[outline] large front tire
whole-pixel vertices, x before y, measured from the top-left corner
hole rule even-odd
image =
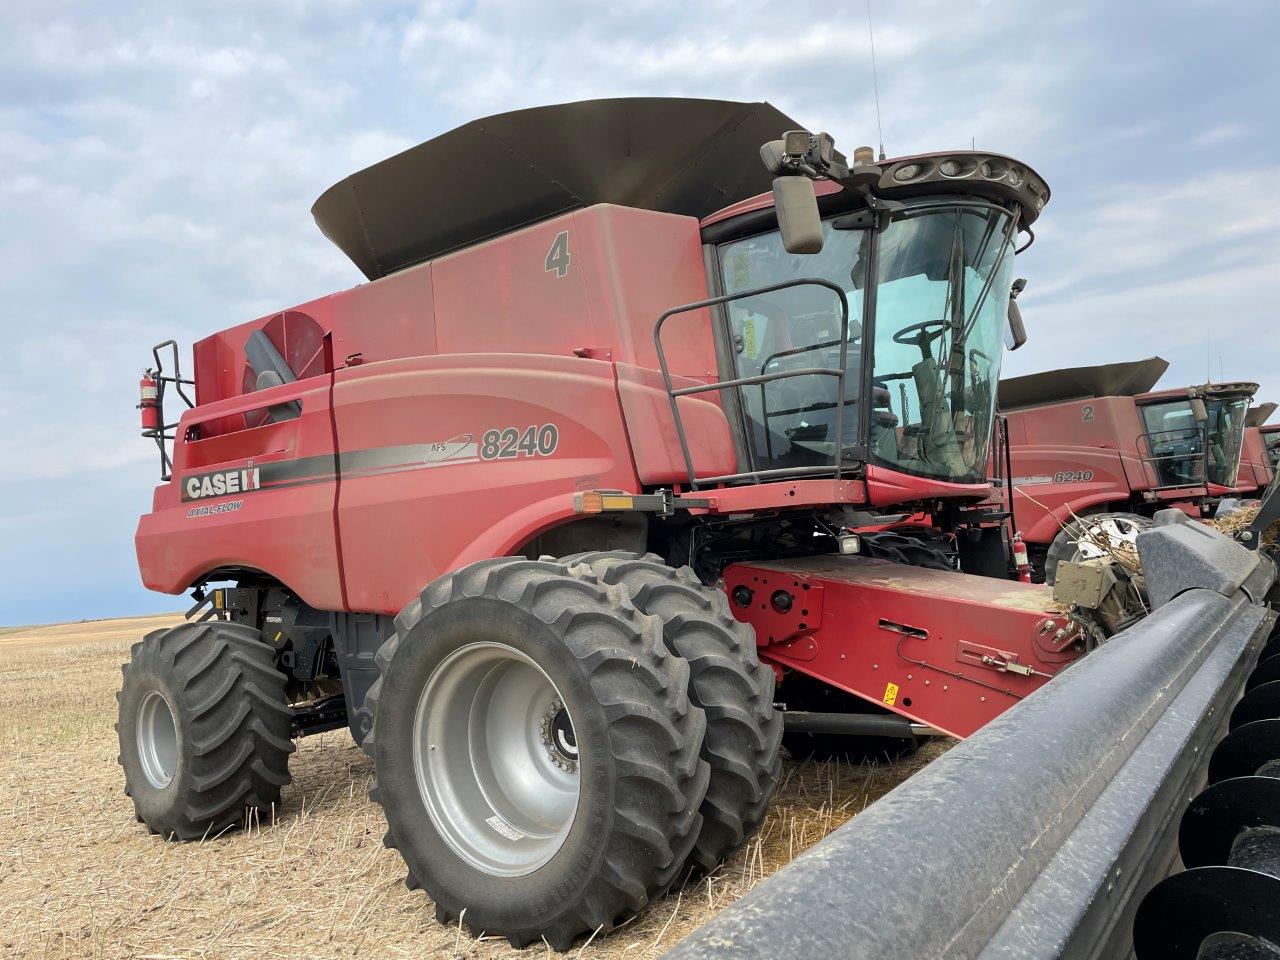
[[[389,828],[385,843],[399,851],[408,866],[407,886],[426,889],[442,922],[460,921],[472,930],[504,936],[517,948],[544,937],[555,949],[567,949],[580,934],[608,930],[636,913],[672,883],[699,834],[709,769],[700,758],[705,717],[687,698],[688,665],[663,647],[660,622],[637,611],[624,591],[571,575],[562,564],[505,557],[475,564],[436,580],[398,616],[395,633],[377,654],[381,676],[367,695],[375,723],[362,747],[375,760],[376,784],[370,795],[383,806]]]
[[[586,565],[601,583],[624,586],[641,612],[661,618],[667,648],[690,663],[690,699],[707,713],[707,730],[703,752],[710,768],[710,784],[702,807],[703,825],[689,863],[705,872],[737,853],[758,830],[780,778],[781,760],[782,714],[774,709],[774,671],[759,662],[753,628],[732,618],[724,592],[704,586],[689,567],[671,568],[656,554],[637,555],[623,550],[580,554],[565,559],[571,566]]]
[[[124,665],[117,727],[126,793],[134,802],[136,815],[152,832],[174,840],[197,840],[220,833],[256,815],[269,815],[280,804],[281,788],[289,783],[288,756],[295,748],[290,735],[291,714],[285,699],[286,678],[275,667],[273,650],[252,627],[220,621],[205,621],[154,631],[132,647],[130,662]]]

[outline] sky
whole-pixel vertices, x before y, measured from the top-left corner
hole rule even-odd
[[[319,193],[346,174],[474,118],[522,107],[608,96],[657,95],[768,101],[846,148],[879,140],[865,0],[843,4],[792,2],[382,2],[371,0],[188,3],[50,0],[0,5],[0,323],[9,344],[0,378],[0,626],[181,609],[185,599],[147,593],[139,582],[131,535],[159,477],[154,446],[137,436],[137,381],[155,343],[173,337],[184,346],[213,331],[361,282],[359,272],[316,230],[308,209]],[[1054,195],[1017,270],[1030,282],[1020,301],[1032,339],[1005,362],[1005,375],[1160,354],[1172,363],[1163,386],[1230,378],[1261,382],[1260,399],[1280,399],[1280,71],[1275,64],[1280,8],[1275,2],[871,1],[883,136],[890,155],[970,146],[1015,155],[1045,176]]]

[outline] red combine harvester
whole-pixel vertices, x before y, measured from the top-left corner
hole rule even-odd
[[[1053,583],[1059,562],[1105,555],[1100,542],[1131,544],[1156,510],[1175,506],[1193,517],[1210,516],[1221,498],[1240,495],[1239,472],[1246,413],[1257,384],[1229,383],[1152,391],[1169,364],[1157,357],[1140,361],[1060,370],[1007,379],[999,383],[999,406],[1008,423],[1014,518],[1031,556],[1035,579]]]
[[[145,433],[159,444],[164,478],[135,537],[141,573],[149,589],[197,597],[189,622],[136,643],[120,697],[121,760],[138,815],[154,832],[184,840],[212,835],[279,801],[294,737],[347,725],[375,762],[375,790],[414,887],[426,887],[439,916],[525,944],[543,937],[557,949],[635,914],[690,870],[708,870],[742,847],[760,823],[778,777],[781,739],[798,755],[903,754],[927,734],[968,735],[1041,686],[1096,639],[1042,587],[975,574],[1008,569],[1008,540],[983,506],[1003,338],[1025,339],[1011,296],[1016,238],[1038,218],[1050,192],[1023,162],[967,150],[877,161],[862,147],[852,163],[767,104],[645,99],[589,102],[519,111],[471,123],[346,178],[312,208],[319,226],[373,282],[212,334],[194,345],[194,377],[183,377],[172,341],[158,347],[142,393]],[[922,512],[933,524],[912,534],[885,529]],[[190,407],[166,424],[175,391]]]

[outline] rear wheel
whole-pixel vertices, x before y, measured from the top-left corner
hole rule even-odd
[[[688,701],[688,664],[663,647],[660,622],[637,611],[624,590],[570,574],[564,565],[515,557],[477,563],[434,581],[396,620],[396,631],[377,654],[380,676],[367,696],[375,722],[362,747],[375,760],[376,784],[370,795],[384,807],[389,829],[385,843],[400,851],[408,866],[407,886],[424,888],[436,903],[437,918],[506,937],[519,948],[543,936],[556,949],[567,949],[579,934],[612,929],[670,886],[699,835],[709,769],[699,755],[705,730],[704,714]]]
[[[1151,527],[1153,523],[1149,518],[1126,512],[1103,512],[1074,519],[1060,530],[1047,551],[1045,562],[1045,582],[1050,585],[1055,583],[1057,566],[1062,561],[1072,562],[1104,556],[1108,552],[1104,546],[1134,545],[1138,534]]]
[[[624,586],[641,612],[660,617],[667,648],[690,663],[690,699],[707,713],[707,730],[702,754],[710,767],[710,784],[702,807],[703,825],[689,863],[707,872],[742,848],[759,827],[780,777],[782,717],[774,708],[774,672],[759,662],[752,628],[732,618],[724,592],[704,586],[689,567],[671,568],[655,554],[640,556],[623,550],[582,554],[564,560],[572,566],[586,565],[603,584]]]
[[[280,802],[281,788],[290,782],[286,760],[295,747],[290,737],[291,714],[285,699],[286,678],[275,668],[274,651],[251,626],[210,620],[152,632],[132,648],[131,661],[124,665],[117,728],[127,793],[133,800],[137,817],[153,832],[177,840],[198,840],[244,822],[255,811],[268,813]]]

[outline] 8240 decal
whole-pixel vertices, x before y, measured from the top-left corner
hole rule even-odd
[[[551,423],[540,426],[532,425],[522,429],[514,427],[491,429],[482,434],[479,454],[482,460],[511,459],[522,457],[549,456],[555,452],[558,444],[558,428]]]
[[[1064,471],[1056,473],[1053,478],[1054,483],[1087,482],[1092,480],[1094,475],[1093,471],[1089,470],[1082,471]]]

